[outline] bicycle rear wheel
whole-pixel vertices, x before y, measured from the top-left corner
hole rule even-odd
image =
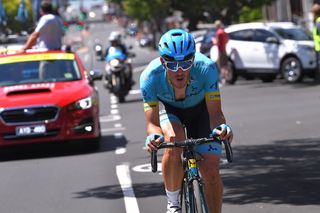
[[[184,180],[183,184],[181,202],[181,204],[184,204],[184,209],[183,207],[184,213],[207,213],[208,209],[203,190],[203,184],[196,180],[192,181],[189,185]]]

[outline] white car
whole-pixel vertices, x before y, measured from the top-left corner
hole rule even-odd
[[[279,75],[283,77],[286,81],[291,83],[301,81],[305,74],[313,78],[316,67],[316,57],[314,49],[314,43],[311,35],[302,28],[290,22],[269,22],[267,23],[260,22],[256,23],[249,23],[237,24],[228,26],[225,30],[229,35],[229,41],[227,45],[227,53],[229,58],[230,66],[232,71],[230,76],[229,83],[234,83],[239,75],[249,78],[261,78],[263,82],[271,82]]]

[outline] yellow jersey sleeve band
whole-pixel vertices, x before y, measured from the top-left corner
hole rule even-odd
[[[159,108],[159,102],[157,101],[151,101],[153,102],[148,102],[144,103],[144,110],[145,112],[152,109],[156,109]]]
[[[217,100],[221,100],[220,93],[220,91],[212,91],[214,92],[209,92],[205,94],[206,101]]]

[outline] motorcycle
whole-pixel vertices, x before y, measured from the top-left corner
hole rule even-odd
[[[105,74],[103,78],[103,84],[105,88],[106,88],[117,97],[119,102],[121,103],[125,102],[125,97],[131,89],[132,85],[132,77],[131,58],[135,56],[132,52],[127,55],[125,55],[121,49],[114,47],[110,47],[108,52],[109,52],[105,59],[106,63],[105,68]]]
[[[94,50],[96,58],[96,59],[101,61],[104,60],[103,47],[100,42],[96,40],[94,46]]]

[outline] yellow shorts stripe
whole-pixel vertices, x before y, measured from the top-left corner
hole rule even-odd
[[[220,95],[220,91],[215,91],[213,92],[209,92],[205,94],[206,99],[207,101],[210,100],[208,101],[213,100],[221,100],[220,97],[221,99]]]

